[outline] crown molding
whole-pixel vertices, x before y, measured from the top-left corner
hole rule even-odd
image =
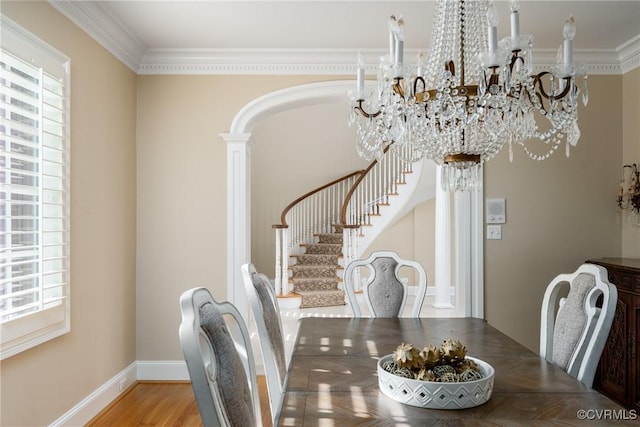
[[[54,7],[87,33],[133,71],[141,75],[178,74],[273,75],[351,75],[356,71],[355,60],[358,49],[178,49],[148,49],[98,2],[84,1],[48,0]],[[587,64],[589,75],[621,75],[640,66],[640,34],[615,49],[601,50],[575,50],[574,55],[576,62]],[[547,49],[533,50],[534,70],[538,72],[555,64],[556,51]],[[386,50],[362,50],[368,65],[366,71],[368,75],[376,75],[378,59]],[[404,53],[407,58],[415,57],[418,51],[409,49]]]
[[[292,75],[353,75],[356,70],[355,60],[358,50],[354,49],[336,50],[317,49],[313,50],[272,49],[266,50],[183,49],[149,49],[143,56],[137,70],[137,74],[235,74],[242,75],[269,74]],[[575,62],[587,64],[589,75],[621,75],[640,65],[640,35],[615,50],[578,50],[574,52]],[[541,49],[533,51],[534,71],[539,72],[555,65],[556,50]],[[376,75],[378,68],[378,58],[387,52],[380,50],[361,50],[365,58],[367,75]],[[414,57],[419,51],[408,49],[404,52],[406,57]]]
[[[630,40],[619,47],[618,47],[617,51],[619,54],[620,61],[623,73],[628,72],[636,68],[640,67],[640,34]]]
[[[50,4],[69,19],[132,70],[136,71],[146,49],[144,45],[123,25],[105,9],[99,2],[85,1],[49,0]]]
[[[316,49],[176,49],[150,49],[145,52],[137,70],[138,74],[257,74],[332,75],[349,75],[355,72],[356,50]]]

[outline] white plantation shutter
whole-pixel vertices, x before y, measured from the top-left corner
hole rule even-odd
[[[2,359],[69,331],[69,177],[68,98],[69,62],[67,58],[35,38],[3,16],[0,55],[0,313]]]

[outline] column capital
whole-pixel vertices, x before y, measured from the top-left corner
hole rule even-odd
[[[253,142],[252,137],[252,133],[218,133],[221,139],[228,144],[246,144],[249,146],[251,146]]]

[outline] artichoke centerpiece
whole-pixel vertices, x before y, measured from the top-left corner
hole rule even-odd
[[[386,371],[400,377],[423,381],[448,383],[473,381],[483,378],[483,374],[474,360],[466,357],[467,349],[458,339],[445,339],[440,347],[429,345],[420,350],[411,344],[401,343],[392,354],[392,359],[385,362],[381,367]]]

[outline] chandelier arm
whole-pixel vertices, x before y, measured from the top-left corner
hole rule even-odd
[[[497,69],[494,67],[488,81],[487,87],[489,87],[492,85],[499,85],[499,76],[497,72]]]
[[[421,95],[425,92],[426,88],[426,83],[422,76],[417,76],[414,81],[413,88],[413,94],[414,92],[416,99],[418,96],[418,94],[422,94]],[[420,81],[422,84],[422,91],[418,92],[418,85]],[[419,102],[421,102],[423,98],[421,98]]]
[[[454,75],[455,77],[455,64],[453,60],[450,60],[445,63],[445,71],[449,71],[453,77]]]
[[[517,61],[519,60],[524,67],[525,65],[525,59],[519,55],[520,50],[515,50],[511,52],[513,53],[513,54],[510,61],[509,68],[511,73],[513,73],[513,70]]]
[[[393,90],[394,92],[404,99],[405,99],[405,96],[403,87],[401,84],[402,79],[403,81],[403,77],[395,77],[394,79]]]
[[[370,113],[366,112],[362,106],[364,100],[357,100],[358,105],[355,106],[354,109],[359,112],[362,116],[369,119],[374,118],[380,115],[381,114],[381,110],[380,110],[375,113]]]
[[[562,99],[568,94],[571,89],[571,85],[569,84],[571,80],[571,76],[561,78],[566,81],[565,87],[561,93],[554,96],[554,95],[546,93],[541,79],[544,75],[553,74],[549,71],[545,71],[533,76],[534,82],[534,87],[538,86],[538,92],[545,98],[549,100],[558,99]]]

